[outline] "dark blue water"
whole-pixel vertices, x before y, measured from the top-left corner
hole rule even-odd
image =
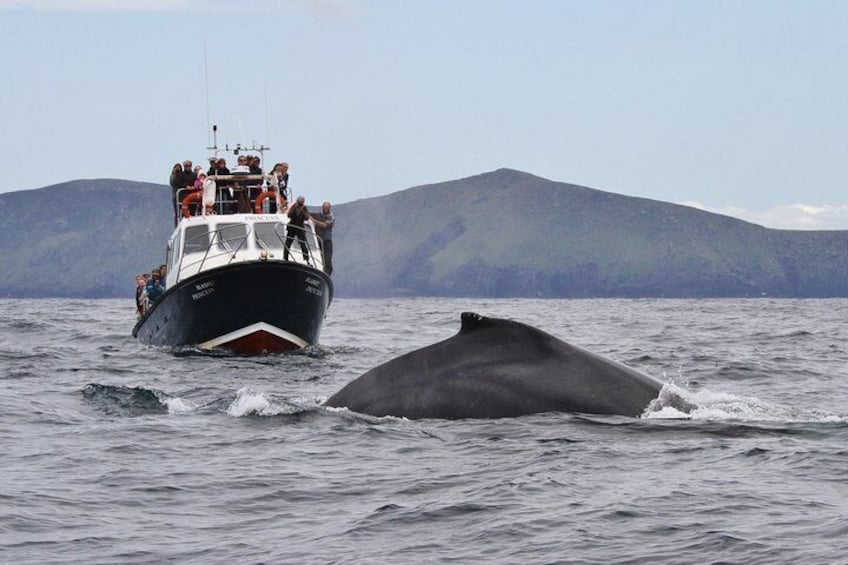
[[[848,329],[848,300],[403,300],[336,300],[326,322],[321,347],[298,354],[244,359],[142,347],[129,336],[134,320],[133,301],[0,300],[0,563],[83,563],[543,563],[837,563],[848,555]],[[670,408],[644,419],[557,414],[488,421],[410,421],[374,418],[318,407],[321,401],[366,370],[394,356],[455,334],[463,309],[520,320],[669,382],[699,407],[687,420]]]

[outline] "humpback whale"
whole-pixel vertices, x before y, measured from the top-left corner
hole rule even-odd
[[[471,312],[463,312],[461,316],[461,330],[453,337],[393,359],[368,371],[326,400],[325,406],[347,408],[353,411],[374,416],[396,416],[411,419],[434,418],[450,419],[511,417],[548,412],[572,412],[639,417],[658,396],[663,385],[652,378],[631,368],[568,343],[534,327],[512,320],[485,317]]]

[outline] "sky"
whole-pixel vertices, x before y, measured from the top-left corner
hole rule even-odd
[[[624,194],[689,205],[781,229],[848,229],[848,198],[844,189],[848,143],[848,1],[764,1],[370,0],[0,0],[0,140],[1,192],[38,188],[76,179],[116,178],[167,184],[171,165],[184,159],[205,162],[212,124],[218,124],[218,145],[263,143],[271,147],[266,162],[289,162],[292,189],[310,202],[345,202],[510,167],[550,179]]]

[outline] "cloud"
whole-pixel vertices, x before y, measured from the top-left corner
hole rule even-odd
[[[834,205],[829,204],[819,205],[813,205],[801,203],[775,206],[761,211],[753,211],[738,207],[711,208],[696,201],[688,201],[681,204],[706,211],[730,216],[770,228],[781,229],[812,230],[835,230],[848,229],[848,204]]]
[[[343,0],[312,0],[303,3],[308,12],[313,15],[318,17],[339,18],[345,18],[351,16],[356,15],[356,11],[354,7],[350,2]]]
[[[129,11],[162,12],[195,12],[199,13],[222,12],[276,12],[280,11],[301,12],[320,18],[337,18],[355,15],[356,9],[349,0],[251,0],[247,2],[240,0],[0,0],[0,10],[26,10],[56,12],[106,12]]]
[[[0,9],[11,10],[27,10],[65,12],[96,12],[119,11],[174,11],[196,9],[200,9],[199,1],[193,0],[0,0]],[[221,3],[215,1],[216,5]]]

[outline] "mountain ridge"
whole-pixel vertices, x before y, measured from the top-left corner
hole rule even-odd
[[[550,180],[515,169],[503,168],[460,179],[438,182],[334,205],[336,215],[334,280],[338,296],[382,297],[386,296],[579,297],[848,296],[848,230],[799,231],[771,229],[734,218],[686,206]],[[0,195],[0,256],[7,267],[0,274],[0,296],[131,296],[134,275],[164,262],[165,241],[173,228],[169,186],[118,179],[86,179]]]

